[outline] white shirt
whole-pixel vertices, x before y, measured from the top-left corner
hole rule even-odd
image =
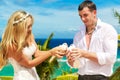
[[[80,31],[75,35],[74,40],[73,42],[75,46],[81,49],[96,53],[98,58],[98,63],[95,62],[91,60],[84,58],[82,59],[85,59],[81,61],[84,61],[84,65],[83,63],[81,68],[80,66],[78,73],[82,75],[90,75],[101,74],[106,76],[110,76],[112,74],[113,70],[113,66],[116,60],[117,52],[117,33],[114,28],[110,25],[101,21],[102,20],[98,19],[96,27],[94,32],[93,32],[90,44],[89,49],[87,49],[86,40],[85,36],[86,28],[85,26],[81,27],[80,26]]]

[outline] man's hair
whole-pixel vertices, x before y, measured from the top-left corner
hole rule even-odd
[[[90,11],[96,10],[96,5],[90,0],[86,0],[80,4],[78,8],[78,12],[79,11],[83,10],[83,8],[88,7]]]

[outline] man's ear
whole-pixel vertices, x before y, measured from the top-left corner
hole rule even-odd
[[[96,16],[97,12],[96,9],[95,11],[94,9],[93,12]]]

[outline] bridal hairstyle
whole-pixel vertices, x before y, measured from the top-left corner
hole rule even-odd
[[[27,24],[27,19],[29,16],[32,20],[32,25],[33,23],[33,17],[28,13],[24,11],[19,10],[19,11],[14,12],[9,19],[5,30],[3,34],[2,39],[0,43],[0,69],[7,63],[8,55],[10,47],[12,50],[13,46],[14,45],[17,51],[23,50],[21,49],[24,47],[26,40],[25,42],[26,38],[26,34],[25,36],[27,27],[26,22]],[[28,35],[30,36],[33,34],[31,33]]]

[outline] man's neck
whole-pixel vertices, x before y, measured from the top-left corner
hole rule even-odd
[[[97,20],[94,22],[92,22],[94,23],[86,27],[86,33],[88,34],[92,34],[95,29],[95,28],[97,24]]]

